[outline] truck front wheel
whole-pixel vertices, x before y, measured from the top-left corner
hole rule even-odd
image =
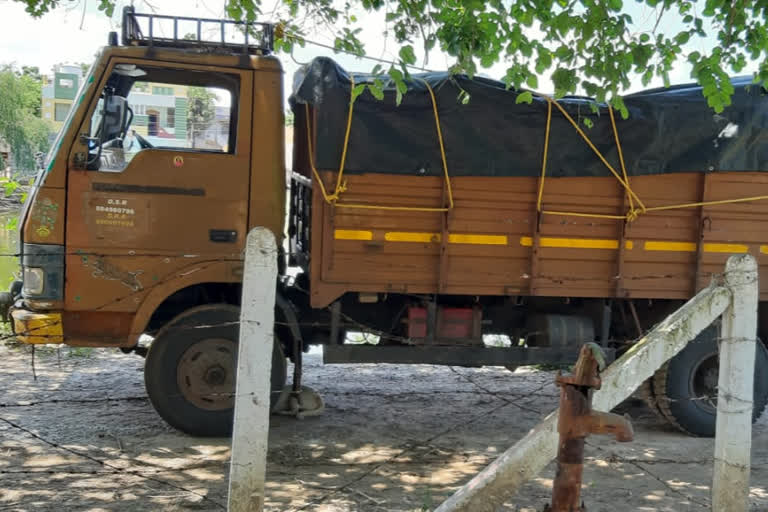
[[[161,417],[172,426],[186,433],[197,436],[226,436],[231,434],[233,417],[238,336],[239,332],[239,307],[222,304],[200,306],[188,310],[176,317],[163,327],[152,342],[145,362],[145,386],[151,402]],[[286,377],[286,363],[281,344],[276,337],[272,354],[271,390],[273,398],[283,389]]]

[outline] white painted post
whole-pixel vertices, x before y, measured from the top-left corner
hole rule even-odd
[[[727,309],[731,299],[731,292],[723,286],[713,286],[703,290],[674,313],[659,324],[601,374],[602,386],[593,396],[593,409],[600,411],[609,411],[625,399],[663,364],[676,354]],[[491,512],[496,510],[525,482],[537,474],[555,457],[558,443],[557,425],[558,415],[556,411],[549,415],[524,437],[473,478],[438,507],[435,512]]]
[[[751,255],[736,255],[729,258],[726,266],[725,283],[732,292],[732,303],[722,315],[721,339],[719,347],[719,374],[713,485],[712,490],[712,511],[718,512],[746,511],[748,506],[754,375],[757,325],[758,291],[758,272],[756,260]]]
[[[274,334],[273,330],[277,271],[277,248],[275,238],[271,231],[262,227],[256,227],[248,234],[246,246],[240,326],[236,388],[229,485],[228,508],[229,512],[258,512],[263,510],[270,406],[270,376]]]

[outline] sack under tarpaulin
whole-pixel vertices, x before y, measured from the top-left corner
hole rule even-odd
[[[490,79],[445,73],[414,74],[400,105],[396,106],[394,83],[385,83],[384,100],[377,100],[367,90],[355,100],[344,173],[380,173],[439,176],[443,173],[432,102],[425,81],[435,93],[450,176],[540,176],[547,115],[547,100],[536,96],[531,104],[516,104],[517,91],[507,89],[504,83]],[[692,84],[648,90],[623,97],[629,113],[627,120],[615,115],[628,176],[685,172],[734,171],[768,171],[768,94],[749,77],[733,78],[734,92],[731,105],[718,115],[707,105],[700,86]],[[308,104],[316,110],[315,168],[338,170],[343,147],[353,77],[355,85],[373,81],[371,74],[350,74],[330,58],[320,57],[306,65],[295,75],[291,104],[294,111]],[[547,171],[549,177],[612,175],[562,114],[554,109],[551,124]],[[589,98],[567,97],[557,101],[576,120],[599,151],[614,165],[619,162],[614,134],[605,104],[593,113]],[[468,104],[461,101],[462,92],[470,96]],[[593,123],[589,129],[582,122],[586,117]]]

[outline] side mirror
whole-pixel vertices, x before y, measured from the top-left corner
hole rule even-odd
[[[99,138],[104,142],[112,139],[121,137],[124,130],[127,117],[127,102],[126,98],[119,96],[107,96],[105,99],[103,114],[104,116],[99,134]]]

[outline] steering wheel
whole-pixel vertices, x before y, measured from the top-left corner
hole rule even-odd
[[[145,149],[154,148],[154,147],[151,143],[138,133],[134,132],[133,135],[137,140],[139,142],[139,146],[143,149]]]

